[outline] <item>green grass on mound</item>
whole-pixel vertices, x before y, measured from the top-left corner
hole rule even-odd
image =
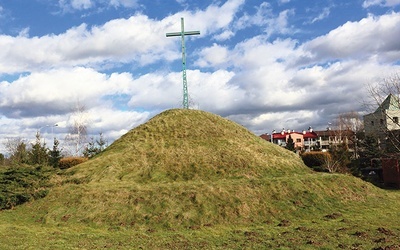
[[[189,249],[376,249],[388,247],[400,247],[400,220],[398,210],[400,206],[400,192],[383,190],[352,176],[311,172],[301,161],[297,155],[261,139],[233,122],[202,111],[186,110],[169,110],[127,133],[96,158],[67,170],[64,175],[57,175],[53,179],[54,186],[45,198],[19,207],[12,211],[0,211],[0,245],[5,249]]]
[[[166,111],[155,117],[146,123],[130,131],[112,144],[98,157],[71,170],[75,182],[123,181],[146,182],[151,181],[162,182],[196,180],[205,180],[227,178],[259,178],[263,176],[281,176],[289,174],[309,172],[310,171],[295,154],[267,142],[256,136],[243,127],[231,121],[203,111],[174,109]]]
[[[124,186],[120,183],[113,185],[103,183],[91,184],[69,184],[64,188],[56,188],[44,199],[19,207],[12,211],[1,211],[0,216],[0,241],[1,249],[192,249],[399,249],[400,233],[398,208],[400,204],[400,192],[381,190],[370,184],[349,176],[317,173],[294,178],[276,177],[262,179],[251,182],[240,180],[219,181],[212,183],[179,182],[173,183]]]

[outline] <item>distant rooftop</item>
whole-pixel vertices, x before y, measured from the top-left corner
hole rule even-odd
[[[389,94],[386,98],[377,109],[375,112],[380,112],[383,110],[400,110],[400,105],[399,98],[396,96],[392,94]]]

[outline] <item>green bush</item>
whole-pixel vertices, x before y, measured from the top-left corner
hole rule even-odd
[[[330,158],[330,154],[327,152],[315,151],[311,151],[313,152],[308,152],[301,154],[301,157],[306,166],[307,166],[317,171],[326,171],[324,168],[324,164],[326,163],[327,157]]]
[[[39,167],[26,166],[21,166],[3,169],[0,172],[0,210],[9,209],[29,201],[45,197],[49,191],[47,189],[49,185],[48,180],[53,171],[49,168]]]
[[[89,158],[81,157],[68,157],[60,159],[59,164],[59,168],[62,169],[67,169],[79,164],[80,164],[87,161],[88,159]]]

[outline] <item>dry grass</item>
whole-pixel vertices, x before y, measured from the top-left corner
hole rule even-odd
[[[399,193],[381,190],[359,179],[344,175],[314,173],[305,166],[297,155],[263,140],[233,122],[202,111],[186,110],[169,110],[155,117],[148,122],[132,130],[115,142],[104,152],[94,159],[67,170],[64,175],[54,179],[55,186],[46,198],[0,215],[3,222],[0,231],[2,238],[12,237],[5,245],[14,246],[16,234],[24,238],[34,246],[41,248],[40,240],[49,241],[52,248],[100,248],[129,249],[138,247],[158,249],[201,248],[272,248],[295,249],[324,248],[328,249],[361,247],[362,249],[394,244],[400,235],[398,224],[391,223],[398,219],[398,215],[391,207],[400,207]],[[391,235],[385,236],[379,231],[381,227],[391,232]],[[385,242],[378,243],[379,237],[384,238]],[[35,235],[30,228],[35,228]],[[359,243],[362,236],[363,243]]]
[[[100,181],[115,180],[140,182],[155,181],[200,180],[214,178],[240,178],[246,176],[250,178],[257,178],[261,176],[280,176],[308,171],[299,158],[292,153],[270,144],[256,136],[238,124],[209,113],[201,111],[177,109],[167,111],[155,117],[148,122],[130,131],[115,142],[104,152],[98,157],[70,171],[76,172],[72,177],[96,182]]]

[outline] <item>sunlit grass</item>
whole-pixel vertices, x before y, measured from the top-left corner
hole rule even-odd
[[[190,110],[169,110],[126,134],[114,143],[98,157],[56,176],[52,180],[53,187],[46,198],[18,207],[14,210],[0,212],[0,242],[3,249],[135,249],[200,249],[339,249],[370,249],[378,247],[395,246],[400,239],[400,220],[397,212],[400,205],[400,192],[382,190],[353,176],[312,172],[303,164],[298,156],[286,150],[262,140],[237,124],[206,112]]]

